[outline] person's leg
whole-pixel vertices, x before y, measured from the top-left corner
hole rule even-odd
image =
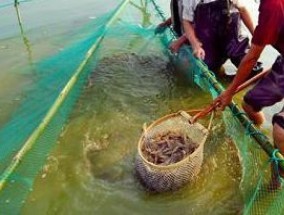
[[[228,30],[226,33],[226,53],[228,57],[235,66],[237,69],[239,65],[244,56],[246,55],[250,47],[249,41],[248,37],[241,34],[241,29],[240,31],[241,25],[241,21],[239,13],[232,13],[231,16],[231,21],[228,26]],[[261,62],[257,62],[252,70],[252,71],[248,79],[254,76],[259,73],[263,70],[263,67]]]
[[[229,16],[231,17],[231,21],[228,25],[228,31],[224,32],[224,36],[226,45],[226,52],[228,57],[235,66],[238,67],[241,61],[248,51],[250,47],[249,42],[249,38],[240,34],[241,21],[240,20],[240,14],[238,13],[233,13]]]
[[[264,120],[263,115],[261,112],[262,108],[270,106],[282,100],[284,96],[284,61],[283,57],[278,57],[276,61],[273,65],[272,70],[268,75],[263,78],[256,84],[254,88],[247,92],[244,98],[243,108],[247,113],[251,120],[259,126]]]
[[[274,115],[273,120],[273,137],[275,145],[280,151],[284,156],[284,107],[282,111],[283,112],[277,113],[279,114]]]
[[[279,113],[274,115],[273,120],[273,133],[274,145],[278,150],[279,148],[280,153],[284,155],[284,109]],[[277,189],[281,187],[281,181],[280,177],[284,178],[284,170],[277,166],[275,166],[275,163],[272,163],[271,166],[271,171],[272,175],[271,177],[271,181],[270,185],[272,189]]]
[[[270,106],[278,102],[283,98],[281,94],[275,85],[271,79],[272,73],[271,71],[268,76],[265,77],[257,83],[255,87],[248,91],[244,97],[242,105],[243,109],[247,114],[250,119],[252,120],[255,125],[260,126],[264,121],[265,120],[264,115],[261,110],[264,107]]]
[[[265,121],[265,117],[262,111],[255,111],[252,106],[251,106],[245,102],[243,102],[242,105],[243,110],[247,113],[248,117],[252,120],[255,125],[260,126]]]

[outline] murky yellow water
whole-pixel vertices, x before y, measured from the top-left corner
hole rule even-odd
[[[162,194],[153,194],[147,193],[134,176],[134,158],[136,154],[138,140],[140,136],[143,123],[152,121],[168,113],[182,109],[194,108],[206,104],[209,97],[195,88],[188,87],[188,83],[178,78],[166,58],[160,58],[156,56],[139,56],[135,54],[124,54],[103,59],[90,78],[89,86],[80,98],[68,124],[65,129],[59,141],[58,146],[50,157],[49,161],[37,179],[36,184],[24,208],[24,214],[30,214],[34,209],[40,210],[44,213],[73,214],[87,213],[106,214],[153,214],[157,212],[171,214],[177,211],[183,214],[204,214],[208,212],[218,214],[229,214],[236,213],[241,210],[241,195],[238,188],[241,176],[241,171],[235,147],[231,140],[224,135],[224,128],[220,120],[216,120],[214,130],[210,136],[205,148],[205,161],[200,175],[194,184],[190,184],[177,192]],[[198,99],[193,100],[195,95],[200,95]]]
[[[182,78],[168,61],[167,57],[152,55],[142,55],[128,53],[104,58],[100,63],[98,68],[93,73],[86,88],[80,97],[57,144],[37,178],[34,187],[23,208],[23,214],[111,214],[238,214],[242,209],[243,204],[239,185],[241,177],[241,169],[235,146],[231,139],[227,137],[221,120],[216,118],[214,122],[214,129],[211,133],[206,143],[204,153],[205,157],[202,170],[196,181],[173,193],[157,194],[147,193],[134,176],[134,159],[143,123],[149,123],[166,114],[183,109],[197,108],[206,105],[211,101],[211,97],[198,89]],[[99,1],[71,2],[53,0],[48,2],[38,1],[23,4],[22,11],[24,34],[20,33],[16,15],[13,7],[0,8],[4,18],[0,20],[0,29],[9,29],[0,35],[0,78],[1,82],[0,89],[0,127],[7,122],[22,100],[26,92],[33,83],[33,74],[34,63],[59,52],[84,34],[74,36],[74,32],[116,4],[116,1],[108,1],[103,4]],[[162,1],[162,7],[167,8]]]

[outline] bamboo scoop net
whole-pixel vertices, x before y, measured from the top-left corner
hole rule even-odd
[[[140,138],[138,145],[138,153],[136,157],[135,166],[136,173],[142,184],[151,191],[160,192],[175,190],[187,183],[194,180],[200,171],[203,160],[203,154],[204,144],[208,136],[208,129],[198,123],[190,124],[189,121],[192,118],[189,114],[189,112],[181,111],[163,117],[159,119],[146,128]]]

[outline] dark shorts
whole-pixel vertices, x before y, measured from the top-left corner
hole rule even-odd
[[[262,108],[274,105],[276,103],[281,101],[284,97],[284,56],[279,56],[276,60],[272,67],[272,71],[266,76],[257,83],[254,88],[247,92],[244,98],[245,103],[251,106],[257,112],[262,110]],[[277,122],[279,125],[284,127],[284,107],[280,113],[274,115],[273,119],[273,123]]]
[[[198,39],[200,40],[205,51],[205,57],[204,61],[207,65],[210,70],[215,70],[219,68],[224,64],[227,59],[230,59],[235,66],[237,67],[247,52],[249,48],[249,41],[248,37],[245,37],[240,34],[240,13],[235,13],[225,14],[226,8],[225,1],[219,1],[216,1],[204,4],[199,4],[195,11],[195,16],[194,20],[195,24],[195,28]]]

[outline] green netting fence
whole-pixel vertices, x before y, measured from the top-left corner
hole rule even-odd
[[[185,64],[187,76],[205,91],[210,92],[213,98],[224,89],[203,63],[194,58],[189,47],[182,48],[187,58],[171,55],[167,49],[168,45],[175,37],[171,29],[166,30],[160,37],[155,36],[153,27],[166,17],[154,0],[144,1],[144,8],[137,6],[142,2],[138,1],[124,0],[116,9],[93,21],[92,26],[92,32],[85,32],[85,40],[75,41],[73,46],[68,48],[56,55],[36,64],[36,79],[26,94],[26,98],[13,115],[10,121],[0,128],[0,214],[18,214],[25,203],[25,199],[32,190],[35,177],[44,165],[49,154],[55,145],[66,123],[74,105],[87,82],[89,74],[93,71],[100,59],[118,53],[132,52],[150,54],[168,55],[174,64]],[[270,169],[271,157],[275,151],[268,138],[261,133],[248,119],[233,102],[223,115],[227,132],[235,142],[239,151],[243,174],[240,188],[243,194],[244,202],[243,214],[283,214],[283,190],[273,191],[267,187],[270,177]],[[274,161],[282,158],[279,152],[274,155]],[[153,43],[154,39],[160,43]],[[2,7],[10,5],[0,5]],[[156,16],[151,16],[150,12]]]

